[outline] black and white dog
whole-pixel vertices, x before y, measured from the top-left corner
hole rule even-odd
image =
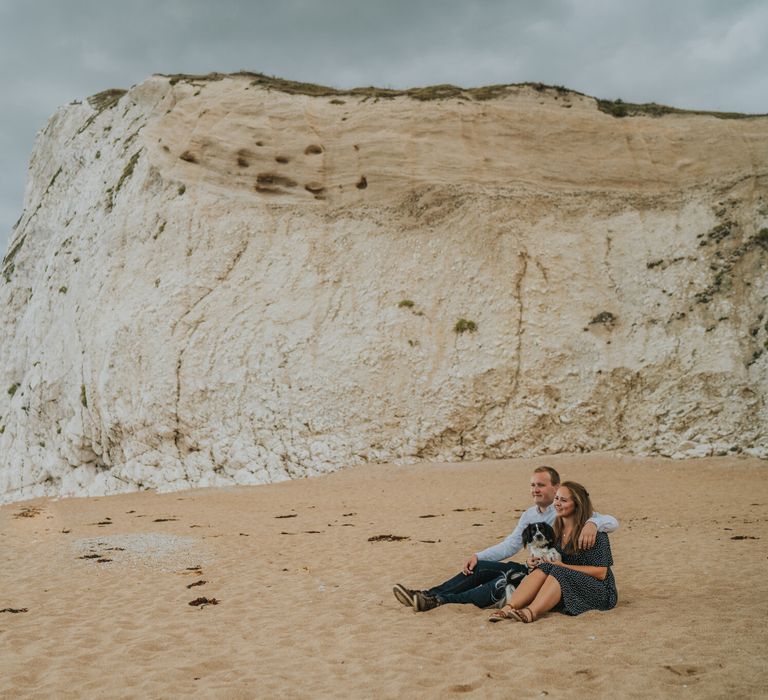
[[[530,556],[539,558],[544,561],[550,562],[555,561],[561,561],[561,556],[554,546],[555,537],[553,528],[544,521],[530,524],[523,530],[522,537],[523,546],[527,548]],[[511,571],[506,573],[505,591],[496,604],[499,608],[508,603],[514,591],[524,576],[521,572]]]
[[[562,559],[560,554],[554,546],[555,535],[552,526],[544,522],[530,523],[523,531],[522,538],[523,546],[528,548],[530,556],[539,558],[546,562],[561,561]]]

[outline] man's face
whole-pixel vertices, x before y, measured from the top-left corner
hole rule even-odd
[[[552,485],[550,476],[548,472],[535,472],[531,478],[531,494],[534,504],[542,509],[548,507],[553,501],[557,487]]]

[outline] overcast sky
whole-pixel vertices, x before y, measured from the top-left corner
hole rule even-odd
[[[58,106],[112,87],[129,87],[153,73],[199,73],[247,70],[339,87],[367,85],[397,88],[443,83],[466,86],[533,81],[562,85],[598,97],[637,102],[655,101],[680,107],[759,113],[768,112],[768,0],[195,0],[0,0],[0,76],[2,80],[2,108],[0,112],[0,247],[4,252],[11,229],[21,212],[26,170],[35,135]]]

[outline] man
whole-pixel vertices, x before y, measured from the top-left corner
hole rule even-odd
[[[439,585],[426,590],[413,590],[396,583],[393,592],[397,600],[404,605],[413,607],[417,612],[426,611],[447,603],[465,604],[470,603],[482,608],[488,607],[503,601],[507,583],[517,584],[528,572],[526,565],[515,562],[502,562],[522,549],[522,533],[529,524],[543,521],[553,525],[556,516],[553,504],[555,493],[560,483],[560,476],[553,467],[542,466],[535,469],[531,478],[531,494],[534,505],[523,513],[514,531],[502,542],[466,558],[460,573]],[[594,513],[582,530],[579,540],[579,548],[590,549],[594,544],[598,530],[609,534],[618,528],[618,521],[611,516]]]

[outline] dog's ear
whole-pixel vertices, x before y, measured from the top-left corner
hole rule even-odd
[[[534,527],[531,523],[523,530],[522,538],[523,546],[525,547],[532,542]]]

